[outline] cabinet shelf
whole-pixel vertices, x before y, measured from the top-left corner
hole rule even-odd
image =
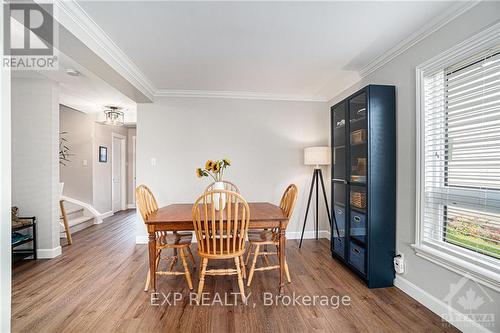
[[[365,121],[366,119],[366,117],[361,117],[359,118],[351,119],[350,122],[352,124],[359,123],[357,122]]]

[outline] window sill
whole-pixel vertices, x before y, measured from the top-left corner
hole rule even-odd
[[[452,255],[426,245],[414,244],[412,246],[419,257],[423,258],[477,282],[494,290],[500,293],[500,275],[494,267],[492,271],[485,267],[463,259],[456,255]]]

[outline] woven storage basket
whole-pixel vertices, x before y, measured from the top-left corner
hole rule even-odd
[[[366,142],[366,137],[367,139],[366,133],[366,129],[358,129],[360,130],[356,130],[351,133],[351,142],[352,144],[356,144]]]
[[[351,205],[357,208],[363,209],[366,208],[366,203],[367,205],[366,198],[366,193],[361,192],[351,191],[350,193],[350,197]]]

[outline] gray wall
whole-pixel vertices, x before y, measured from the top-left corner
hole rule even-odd
[[[133,137],[136,137],[136,128],[128,128],[127,133],[127,205],[131,207],[131,206],[135,206],[135,198],[134,194],[135,190],[133,184],[133,162],[135,157],[134,155],[133,146],[134,142]]]
[[[93,207],[103,214],[112,211],[112,172],[111,168],[112,148],[112,133],[116,133],[127,137],[127,128],[124,127],[110,126],[95,123],[94,132],[94,136],[93,155],[97,158],[93,158]],[[108,158],[107,162],[99,162],[97,157],[99,146],[103,146],[107,147]]]
[[[328,105],[331,106],[367,84],[388,84],[395,85],[397,90],[397,250],[405,255],[407,263],[407,272],[401,276],[438,299],[443,300],[450,289],[450,284],[457,282],[462,276],[417,256],[411,246],[415,240],[415,199],[416,189],[415,185],[416,155],[416,96],[415,67],[425,61],[450,48],[500,19],[500,2],[483,2],[439,30],[394,59],[390,62],[331,100]],[[500,316],[500,293],[486,288],[492,302],[485,296],[485,304],[478,309],[481,313],[495,313],[497,320]],[[471,284],[471,288],[479,295],[484,295],[477,285]],[[497,323],[496,331],[500,330]]]
[[[160,99],[153,104],[138,104],[137,143],[137,184],[143,183],[149,186],[157,197],[160,206],[170,203],[193,203],[209,183],[210,179],[198,179],[195,174],[195,168],[203,166],[206,159],[218,159],[228,157],[234,164],[228,169],[226,179],[233,181],[238,185],[244,197],[249,201],[267,201],[278,203],[287,184],[294,183],[299,186],[299,198],[288,231],[296,236],[301,230],[310,182],[313,169],[303,164],[303,149],[308,146],[327,145],[329,136],[329,112],[325,110],[325,103],[202,98]],[[137,235],[142,238],[145,234],[145,228],[142,221],[138,221]],[[321,207],[321,229],[327,229],[325,219],[324,208]],[[313,229],[311,213],[307,231]],[[151,165],[151,158],[156,158],[156,166]]]
[[[66,144],[70,149],[71,156],[69,158],[71,162],[67,162],[60,167],[60,181],[65,183],[63,193],[65,195],[92,205],[93,201],[92,169],[94,154],[92,154],[92,140],[94,128],[94,121],[86,114],[60,104],[60,131],[69,132],[64,136],[68,141]],[[83,164],[86,160],[86,165]]]
[[[41,257],[49,257],[60,254],[59,231],[59,160],[58,149],[59,125],[58,86],[51,81],[44,79],[12,79],[12,205],[20,207],[20,214],[26,216],[36,216],[38,223],[38,252]]]
[[[127,171],[126,192],[128,205],[133,203],[132,190],[132,155],[131,138],[135,133],[135,128],[116,127],[95,123],[95,114],[86,114],[77,110],[61,105],[60,110],[60,123],[61,131],[68,131],[66,137],[69,141],[68,145],[71,150],[70,162],[61,167],[60,180],[65,183],[64,190],[65,195],[92,205],[100,214],[109,213],[112,209],[111,186],[112,132],[126,136],[126,159]],[[108,161],[104,163],[98,161],[98,151],[100,145],[108,148]],[[84,160],[88,161],[86,166],[82,165]]]

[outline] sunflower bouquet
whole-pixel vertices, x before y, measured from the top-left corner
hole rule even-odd
[[[227,159],[218,160],[214,161],[210,160],[206,161],[204,169],[200,168],[196,168],[196,174],[198,178],[207,177],[212,177],[216,183],[222,181],[224,173],[226,168],[231,165],[231,161]]]

